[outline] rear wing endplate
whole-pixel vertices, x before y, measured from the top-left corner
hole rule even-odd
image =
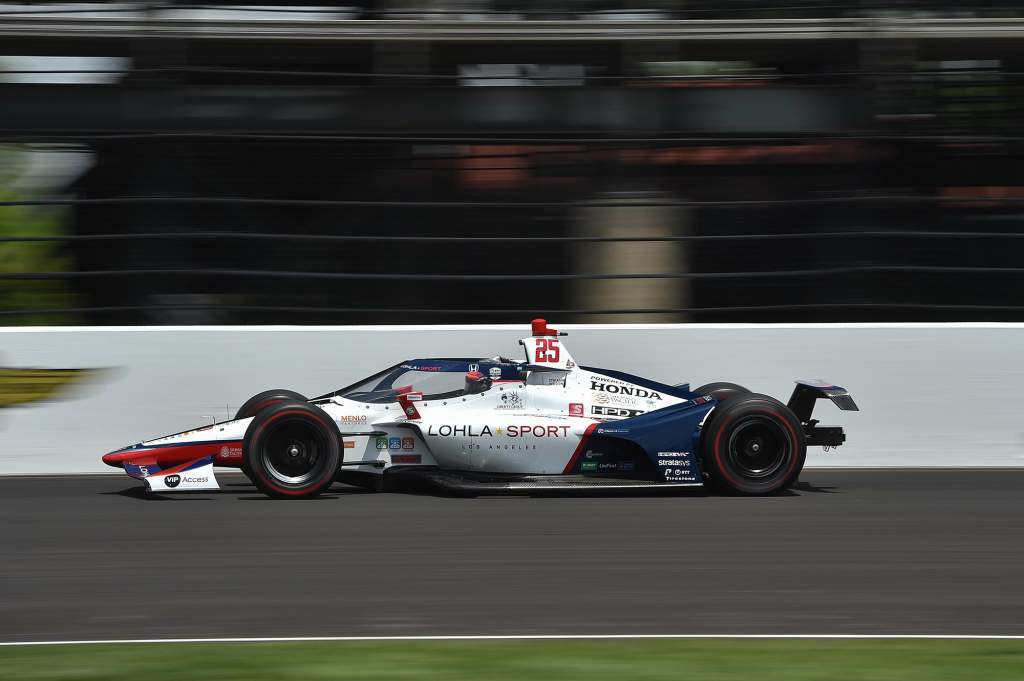
[[[787,405],[794,414],[804,423],[810,422],[816,400],[822,398],[830,399],[839,409],[847,411],[859,411],[858,407],[846,389],[820,380],[796,380],[796,385]]]

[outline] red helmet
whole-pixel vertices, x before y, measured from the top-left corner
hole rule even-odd
[[[465,394],[478,394],[488,390],[491,386],[491,379],[478,371],[470,371],[465,374]]]

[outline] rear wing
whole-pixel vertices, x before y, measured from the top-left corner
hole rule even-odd
[[[847,439],[841,427],[833,426],[819,426],[817,420],[811,418],[815,404],[818,399],[829,399],[840,409],[846,411],[860,411],[847,389],[819,380],[797,380],[796,385],[787,405],[800,421],[804,428],[808,446],[822,446],[827,450],[840,445]]]
[[[816,400],[821,398],[830,399],[839,409],[847,411],[859,411],[858,407],[846,389],[820,380],[798,380],[787,405],[802,422],[806,422],[810,420]]]

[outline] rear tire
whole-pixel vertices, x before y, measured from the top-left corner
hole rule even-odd
[[[801,472],[806,456],[806,441],[800,422],[788,407],[772,397],[748,392],[716,406],[702,432],[702,464],[713,486],[720,490],[747,495],[762,495],[775,493],[791,486]]]
[[[752,392],[743,386],[734,383],[724,382],[713,382],[699,387],[692,392],[704,395],[711,395],[720,401],[727,400],[742,394],[749,394]]]
[[[320,494],[332,484],[339,469],[343,444],[342,436],[333,420],[321,409],[305,402],[289,401],[262,410],[247,428],[243,445],[243,453],[245,465],[254,484],[269,496],[277,498],[309,498]]]

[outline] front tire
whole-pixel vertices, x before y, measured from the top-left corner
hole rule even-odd
[[[796,479],[803,467],[806,455],[806,441],[800,422],[788,407],[771,397],[749,392],[716,406],[702,434],[703,464],[713,486],[721,490],[748,495],[766,495],[788,488]]]
[[[339,469],[343,444],[341,435],[335,423],[322,409],[304,402],[288,401],[262,410],[254,419],[247,429],[243,445],[244,464],[255,486],[269,496],[277,498],[309,498],[320,494],[332,484]]]
[[[308,402],[306,397],[296,392],[283,389],[274,389],[259,393],[248,400],[238,409],[235,416],[235,420],[249,418],[255,416],[262,410],[285,401]]]

